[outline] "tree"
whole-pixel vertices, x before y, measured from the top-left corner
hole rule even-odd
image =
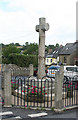
[[[56,43],[56,47],[59,47],[59,45],[60,44]]]
[[[14,46],[14,43],[10,43],[9,45]]]
[[[29,43],[27,42],[26,41],[25,46],[28,46]]]
[[[51,49],[54,50],[56,47],[53,45],[48,45],[47,49]]]
[[[37,55],[38,53],[38,47],[37,43],[32,43],[28,44],[27,42],[26,47],[26,48],[24,52],[25,55],[29,54],[30,56],[31,54],[34,55],[32,54]]]
[[[4,57],[8,57],[10,54],[15,53],[20,53],[20,49],[19,49],[14,46],[10,45],[2,49],[2,53]]]
[[[19,43],[15,43],[15,46],[20,46],[20,44]]]

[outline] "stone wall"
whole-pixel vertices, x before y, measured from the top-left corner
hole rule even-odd
[[[10,64],[2,64],[2,72],[10,70],[8,71],[11,71],[12,75],[15,76],[20,75],[29,76],[30,74],[29,66],[28,68],[22,67],[16,66],[18,65]]]

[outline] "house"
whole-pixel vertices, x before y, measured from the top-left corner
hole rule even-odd
[[[45,65],[51,66],[50,65],[54,64],[58,64],[59,60],[59,53],[63,47],[62,45],[61,45],[57,48],[51,53],[47,55],[46,54]]]
[[[48,66],[52,65],[54,62],[56,65],[57,61],[56,58],[53,58],[53,55],[47,55],[45,59],[45,65]]]
[[[78,65],[78,41],[77,39],[75,43],[67,43],[59,53],[59,60],[62,64],[67,65]]]

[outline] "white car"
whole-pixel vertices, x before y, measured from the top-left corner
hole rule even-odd
[[[73,78],[78,77],[78,66],[64,66],[64,76],[69,76],[67,77]]]

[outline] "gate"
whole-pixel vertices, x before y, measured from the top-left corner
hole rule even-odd
[[[31,77],[20,76],[16,76],[13,81],[13,78],[11,82],[12,88],[12,97],[13,105],[16,106],[31,107],[35,107],[46,108],[50,108],[54,107],[54,82],[52,78],[46,77],[46,76],[41,79],[39,79],[36,77],[31,76]]]
[[[63,99],[64,107],[67,107],[74,106],[78,105],[78,76],[76,76],[72,78],[68,77],[65,77],[63,85]]]

